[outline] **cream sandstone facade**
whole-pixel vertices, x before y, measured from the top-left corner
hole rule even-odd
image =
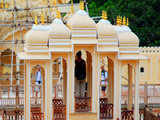
[[[52,62],[56,59],[60,57],[66,60],[67,66],[66,70],[67,72],[66,82],[64,84],[66,90],[64,94],[66,103],[67,111],[67,120],[77,120],[81,119],[88,120],[95,120],[99,119],[99,109],[100,87],[100,74],[101,60],[106,56],[110,59],[108,60],[109,82],[109,87],[111,90],[111,96],[108,100],[114,105],[113,112],[113,119],[121,118],[121,86],[126,83],[129,87],[129,94],[128,98],[130,102],[128,104],[128,109],[131,109],[133,99],[132,88],[133,83],[136,90],[139,88],[139,84],[143,84],[146,82],[149,84],[159,84],[159,69],[158,69],[160,65],[159,60],[159,48],[139,48],[139,40],[137,36],[132,32],[128,26],[124,25],[113,25],[107,20],[102,19],[96,24],[88,14],[84,10],[80,10],[69,18],[65,26],[60,18],[56,18],[50,25],[34,25],[30,31],[24,30],[25,36],[25,42],[26,42],[24,46],[14,47],[14,50],[17,55],[17,59],[25,61],[25,79],[24,83],[25,89],[25,120],[29,120],[31,116],[30,112],[31,108],[31,101],[30,97],[31,93],[31,76],[32,68],[37,65],[42,66],[45,72],[44,79],[43,105],[43,109],[44,115],[45,120],[51,120],[54,115],[52,112],[52,101],[53,87],[58,82],[53,82],[53,77],[52,73],[53,71]],[[91,112],[83,114],[75,112],[75,99],[74,95],[75,89],[74,90],[75,84],[74,72],[75,62],[75,54],[80,50],[84,50],[90,53],[92,62],[90,74],[88,75],[88,79],[90,79],[90,88],[89,93],[91,97]],[[134,96],[135,94],[134,115],[134,119],[137,120],[139,115],[139,106],[138,91],[135,91]],[[144,67],[144,73],[139,73],[140,67]],[[0,49],[3,50],[9,47],[10,46],[3,45]],[[20,33],[17,30],[16,37],[20,37]],[[124,78],[128,78],[127,82]],[[10,39],[10,35],[7,39]]]

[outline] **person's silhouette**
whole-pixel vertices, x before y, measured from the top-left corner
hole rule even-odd
[[[81,55],[82,57],[82,54],[80,50],[76,55],[75,66],[75,76],[78,83],[78,86],[76,87],[79,87],[79,95],[81,96],[85,96],[81,94],[85,93],[81,90],[85,89],[85,85],[86,73],[86,62],[82,59]]]

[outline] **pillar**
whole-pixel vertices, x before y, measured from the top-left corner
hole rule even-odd
[[[67,107],[66,110],[66,117],[67,119],[65,120],[69,120],[70,106],[70,88],[69,90],[70,86],[70,76],[69,69],[70,71],[69,66],[70,68],[69,64],[70,66],[70,55],[68,52],[68,57],[66,63],[67,61],[67,90],[66,88],[67,92],[66,100],[67,98],[66,107]]]
[[[70,98],[67,98],[68,101],[69,99],[69,113],[74,113],[75,100],[74,96],[75,88],[74,84],[75,86],[74,72],[75,63],[74,58],[74,53],[68,53],[68,67],[67,65],[68,71],[67,70],[68,74],[67,72],[68,77],[67,81],[69,82],[68,89],[69,87],[68,91],[69,93],[67,94],[70,94],[66,96]]]
[[[0,53],[0,77],[2,74],[2,64],[1,63],[2,61],[1,58],[2,60],[1,55],[1,51]],[[2,96],[2,92],[0,88],[0,99]]]
[[[133,74],[132,67],[129,63],[128,65],[128,107],[127,105],[128,109],[128,110],[132,110],[133,98],[132,86],[133,84],[132,85],[133,79]]]
[[[0,76],[2,73],[2,62],[1,64],[2,60],[1,53],[0,51]]]
[[[42,98],[45,98],[45,120],[52,120],[52,113],[53,115],[52,108],[52,60],[48,61],[47,61],[46,65],[45,68],[46,66],[45,71],[45,96]]]
[[[148,87],[147,82],[145,82],[144,87],[144,104],[148,104]]]
[[[16,105],[20,104],[19,103],[19,92],[20,78],[20,61],[17,55],[16,58]]]
[[[137,120],[139,119],[139,63],[136,63],[135,70],[135,98],[134,102],[135,100],[134,107],[134,119]]]
[[[18,78],[16,79],[18,79],[17,84],[18,85],[20,85],[20,61],[17,55],[16,58],[16,72],[18,72],[17,75]]]
[[[26,64],[26,75],[25,79],[26,77],[24,86],[25,90],[24,88],[25,96],[25,100],[24,109],[25,107],[24,112],[25,116],[25,120],[30,120],[31,115],[30,108],[30,92],[31,94],[30,86],[31,82],[29,81],[31,81],[30,74],[30,64],[28,61]]]
[[[109,96],[109,99],[108,99],[110,103],[113,103],[114,89],[113,90],[114,86],[114,69],[113,71],[114,67],[112,59],[109,59],[108,57],[108,72],[109,86],[108,92]]]
[[[99,100],[98,93],[99,91],[100,93],[99,88],[100,84],[99,80],[101,80],[97,77],[98,75],[97,74],[100,69],[98,65],[97,64],[98,59],[97,58],[95,51],[94,51],[92,55],[92,112],[95,113],[97,112],[97,105]]]
[[[97,53],[97,60],[98,60],[97,64],[98,62],[97,67],[96,73],[98,74],[96,74],[98,82],[98,85],[97,83],[98,91],[97,89],[98,93],[98,97],[96,98],[98,98],[97,103],[97,107],[98,105],[97,110],[98,111],[97,120],[101,119],[100,118],[100,97],[101,93],[100,95],[101,91],[101,88],[100,83],[101,79],[101,75],[100,72],[101,74],[100,69],[101,65],[100,67],[100,61],[101,61],[99,53]]]
[[[122,63],[119,61],[118,61],[117,57],[114,61],[114,102],[113,106],[114,104],[113,113],[113,120],[117,120],[117,118],[121,119],[121,84],[122,78],[121,75],[122,77],[121,73],[122,69],[121,71],[122,67],[121,69]]]

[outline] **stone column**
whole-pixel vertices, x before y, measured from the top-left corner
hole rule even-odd
[[[17,55],[16,57],[16,68],[17,76],[18,78],[16,79],[18,79],[17,84],[18,85],[20,85],[20,61]]]
[[[1,61],[2,63],[1,58],[2,60],[1,55],[1,51],[0,53],[0,76],[2,73],[2,66]]]
[[[122,67],[122,63],[116,58],[114,61],[114,102],[113,106],[114,104],[113,113],[114,117],[113,115],[113,120],[117,120],[117,118],[121,119],[121,83],[122,79],[121,75],[122,77],[121,73],[122,69],[121,71]]]
[[[145,82],[144,87],[144,104],[148,104],[148,87],[147,82]]]
[[[97,105],[98,106],[97,109],[98,112],[97,119],[98,120],[100,119],[100,97],[101,93],[100,95],[101,91],[100,88],[101,90],[100,81],[101,81],[100,78],[100,59],[101,61],[100,55],[98,52],[96,58],[97,56],[97,67],[96,71],[97,75],[95,76],[97,76],[98,84],[97,83],[98,91],[98,95],[97,100],[98,98]]]
[[[52,109],[52,61],[47,61],[46,65],[45,68],[46,66],[45,73],[45,77],[46,75],[45,79],[46,77],[45,82],[45,96],[42,98],[45,98],[45,120],[52,120],[52,113],[53,115],[52,111],[53,107]]]
[[[139,63],[136,63],[135,70],[135,98],[134,102],[135,100],[134,107],[134,119],[137,120],[139,119]]]
[[[66,98],[69,100],[69,113],[74,113],[75,109],[74,110],[75,102],[75,98],[74,94],[75,90],[75,86],[74,71],[75,64],[74,57],[74,52],[72,53],[68,53],[68,67],[67,65],[68,70],[68,74],[66,75],[68,75],[68,79],[69,85],[68,84],[69,90],[68,88],[69,94],[68,92],[69,96],[68,95],[66,96],[70,98]]]
[[[19,103],[19,92],[20,78],[20,61],[17,55],[16,58],[16,105],[20,104]]]
[[[133,74],[132,67],[129,63],[128,66],[128,110],[132,110],[133,98],[132,86],[133,84],[132,85],[133,79]]]
[[[94,51],[92,55],[92,112],[96,113],[97,111],[97,103],[99,100],[99,96],[97,95],[99,91],[99,87],[100,85],[99,82],[100,84],[99,79],[96,74],[97,72],[97,68],[99,71],[99,66],[97,64],[98,59],[97,58],[95,51]]]
[[[68,53],[67,69],[67,102],[66,106],[68,108],[66,109],[67,115],[67,120],[70,120],[70,114],[74,112],[74,99],[73,101],[74,97],[74,86],[72,82],[73,82],[72,76],[73,77],[71,72],[73,72],[72,67],[72,53]]]
[[[24,86],[25,90],[24,88],[25,96],[25,102],[24,107],[25,109],[24,110],[25,120],[30,120],[31,116],[30,107],[30,94],[31,92],[30,87],[31,81],[30,83],[31,79],[30,74],[31,68],[30,70],[30,65],[29,61],[27,61],[26,66],[26,74]]]
[[[109,100],[108,98],[109,102],[109,103],[113,103],[114,89],[113,90],[114,86],[114,69],[113,71],[114,67],[112,59],[108,58],[108,72],[109,86],[108,92],[109,96]]]
[[[2,73],[2,61],[1,50],[0,53],[0,76]]]

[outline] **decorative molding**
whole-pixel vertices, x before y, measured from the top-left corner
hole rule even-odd
[[[108,43],[104,42],[100,42],[102,43],[98,42],[97,45],[114,45],[118,46],[118,42],[106,42]]]
[[[77,35],[72,34],[72,36],[73,38],[78,37],[76,38],[83,37],[87,37],[85,38],[90,37],[97,37],[97,35],[95,34],[89,34],[91,35],[85,34],[80,34],[82,35],[78,34],[80,35],[76,34]]]

